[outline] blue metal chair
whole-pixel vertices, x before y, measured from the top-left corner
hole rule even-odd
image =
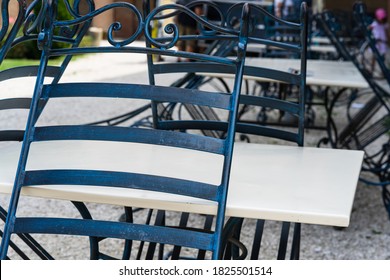
[[[301,5],[300,23],[294,23],[283,21],[268,14],[260,8],[256,7],[257,11],[275,21],[287,26],[295,32],[299,34],[299,41],[283,42],[262,39],[249,36],[249,42],[265,44],[279,49],[283,51],[294,53],[300,60],[300,67],[289,73],[270,69],[266,65],[246,66],[245,68],[244,75],[255,78],[263,78],[273,80],[277,82],[278,86],[283,87],[287,85],[296,89],[296,97],[295,101],[268,95],[269,84],[260,82],[259,92],[255,92],[251,95],[242,95],[240,101],[244,108],[249,107],[259,107],[261,112],[265,112],[268,110],[278,110],[282,115],[287,114],[294,117],[295,121],[295,127],[284,129],[283,124],[280,126],[273,126],[260,119],[256,121],[244,120],[244,116],[247,109],[243,109],[237,125],[237,131],[246,135],[260,136],[279,139],[297,144],[302,147],[304,143],[305,109],[306,89],[306,61],[307,39],[307,9],[305,4]],[[250,259],[258,259],[260,251],[265,222],[264,220],[258,220],[256,224],[256,228],[254,240],[252,245]],[[282,225],[277,259],[285,259],[287,250],[288,239],[290,228],[290,222],[283,222]],[[295,223],[294,227],[290,259],[299,259],[300,237],[301,224]],[[237,228],[241,227],[243,220],[238,222],[232,219],[228,222],[237,223]],[[237,254],[232,245],[232,255]],[[235,238],[239,238],[239,234],[237,230]]]
[[[42,56],[26,129],[18,168],[3,235],[1,247],[1,259],[6,258],[11,235],[32,233],[76,235],[87,236],[91,238],[117,238],[129,241],[134,240],[175,245],[211,251],[213,260],[221,257],[221,241],[235,131],[235,124],[244,66],[248,27],[249,5],[244,5],[240,31],[214,25],[202,19],[187,9],[174,5],[161,6],[152,11],[145,19],[133,5],[126,3],[114,3],[93,11],[72,21],[61,21],[56,19],[57,1],[47,1],[41,11],[44,18],[38,38],[39,45],[42,50]],[[98,220],[50,217],[18,217],[17,212],[20,193],[25,186],[38,186],[40,185],[77,185],[84,189],[89,185],[113,188],[130,188],[140,190],[176,194],[213,201],[217,206],[215,227],[209,232],[185,228]],[[54,56],[104,52],[152,54],[203,61],[232,69],[235,76],[235,84],[231,94],[203,92],[203,91],[151,85],[100,83],[70,83],[44,84],[43,79],[47,70],[48,58]],[[26,165],[30,157],[31,146],[37,143],[60,143],[73,140],[100,141],[112,143],[137,143],[156,146],[167,146],[177,149],[197,150],[205,153],[218,154],[223,158],[221,177],[221,183],[217,185],[171,177],[109,170],[57,169],[28,170]],[[225,110],[229,115],[226,130],[226,137],[222,139],[179,132],[129,127],[71,125],[61,126],[37,126],[36,122],[44,109],[39,105],[41,100],[68,97],[127,98],[166,102],[181,102],[198,105],[205,105]],[[160,42],[149,35],[152,17],[168,9],[178,9],[192,15],[195,19],[209,28],[214,38],[231,39],[237,42],[238,52],[234,59],[171,50],[177,41],[178,31],[176,25],[169,25],[173,35],[169,42]],[[126,9],[138,19],[139,25],[135,33],[129,38],[121,40],[115,39],[113,34],[120,26],[116,22],[108,29],[108,41],[113,46],[81,48],[74,45],[68,48],[56,48],[51,44],[55,38],[53,31],[57,27],[68,31],[90,20],[95,16],[114,8]],[[143,34],[153,47],[133,47],[130,43]]]
[[[28,112],[31,102],[31,96],[27,93],[19,93],[14,96],[9,94],[6,92],[1,92],[0,101],[0,111],[5,114],[8,111],[23,109]],[[35,77],[37,73],[38,67],[36,66],[23,66],[0,71],[0,84],[7,81],[18,78],[31,77]],[[17,235],[22,242],[30,248],[35,255],[42,259],[52,259],[51,254],[44,249],[30,234],[24,234],[22,233]],[[22,141],[24,136],[24,131],[18,128],[10,129],[2,129],[0,131],[0,141]],[[10,241],[10,246],[15,253],[22,259],[30,259],[31,257],[26,251],[22,249],[18,241]],[[60,67],[48,67],[47,76],[54,77],[60,73]],[[0,206],[0,218],[2,221],[6,220],[7,213],[5,209]],[[0,236],[3,237],[3,231],[0,229]],[[5,48],[1,51],[6,53]],[[22,82],[26,82],[23,79]]]
[[[222,122],[215,110],[208,106],[199,106],[195,104],[183,103],[170,103],[152,102],[153,117],[153,124],[157,129],[185,131],[200,129],[203,135],[211,137],[221,138],[225,138],[225,127],[222,132],[219,128]],[[191,89],[201,89],[203,84],[208,84],[210,79],[196,75],[195,71],[202,69],[218,73],[223,67],[214,63],[208,63],[204,61],[193,61],[187,60],[179,63],[159,62],[155,63],[152,55],[148,55],[149,80],[150,84],[157,84],[156,80],[159,75],[164,74],[182,74],[182,76],[170,86]],[[236,38],[222,38],[219,36],[212,36],[206,31],[207,27],[199,24],[199,34],[186,34],[178,37],[179,41],[195,40],[198,44],[203,41],[207,48],[200,52],[208,55],[212,55],[218,57],[226,57],[234,48],[237,44]],[[225,24],[226,20],[224,13],[220,9],[220,3],[216,3],[209,1],[194,1],[188,4],[186,8],[191,9],[196,6],[201,6],[205,14],[212,14],[212,19],[203,15],[203,19],[217,22],[220,27],[226,28]],[[213,225],[214,217],[209,215],[203,217],[197,216],[197,220],[203,219],[203,230],[209,231]],[[172,259],[187,258],[181,255],[181,246],[176,246],[164,257]],[[182,107],[192,118],[189,120],[175,118],[172,114],[176,111],[181,111]],[[188,222],[190,218],[190,213],[183,213],[180,218],[179,223],[181,227],[190,226]],[[194,258],[199,259],[204,259],[206,255],[206,250],[199,250]],[[150,14],[150,1],[145,1],[144,10],[145,15]],[[220,79],[221,87],[224,92],[229,93],[231,92],[230,88]],[[173,16],[178,16],[178,13],[185,13],[185,9],[183,6],[181,9],[174,12]],[[162,20],[164,16],[160,17],[156,16],[153,20]],[[241,245],[241,251],[245,253],[246,248]],[[163,41],[168,38],[158,38]],[[222,242],[226,243],[227,236]],[[238,10],[242,11],[242,4]],[[214,129],[209,129],[210,125]]]
[[[276,18],[265,10],[250,3],[251,15],[256,15],[255,19],[261,21],[262,17],[279,22],[300,34],[299,41],[291,42],[283,42],[270,40],[259,36],[257,30],[253,28],[248,37],[248,43],[257,44],[263,44],[293,53],[302,60],[297,71],[287,72],[278,71],[267,68],[267,65],[245,65],[244,74],[250,79],[276,80],[281,87],[288,85],[295,88],[297,92],[297,97],[295,101],[280,99],[275,96],[268,96],[270,88],[265,87],[269,82],[259,83],[252,94],[241,94],[240,101],[240,108],[236,130],[247,140],[261,136],[280,139],[302,146],[304,141],[305,107],[306,48],[307,34],[307,13],[305,4],[302,8],[300,23],[287,22]],[[167,104],[155,103],[153,104],[155,118],[153,123],[158,129],[186,131],[198,130],[204,134],[216,137],[222,137],[226,134],[227,122],[222,122],[224,118],[217,114],[213,108],[196,106],[189,104],[171,103]],[[188,62],[172,63],[165,61],[155,63],[150,55],[148,60],[151,77],[149,81],[153,84],[159,75],[170,73],[188,73],[175,82],[172,86],[195,89],[207,86],[213,73],[223,74],[227,76],[232,73],[234,69],[203,62]],[[245,115],[249,108],[257,108],[260,113],[272,110],[291,115],[295,121],[295,127],[271,126],[267,121],[246,119]],[[234,55],[235,41],[209,38],[209,47],[206,52],[222,57]],[[250,258],[258,259],[263,229],[265,221],[261,220],[257,224],[257,231]],[[242,219],[230,219],[226,227],[225,234],[234,237],[230,240],[238,240]],[[278,259],[285,258],[290,225],[284,222],[282,232]],[[219,22],[234,30],[234,19],[229,16],[234,12],[216,12],[219,16]],[[294,242],[291,259],[299,258],[299,246],[300,224],[295,224]],[[236,255],[238,250],[234,244],[226,243],[224,258],[240,258],[245,257]],[[202,4],[207,5],[218,11],[218,6],[211,1],[193,1],[190,6]],[[189,118],[181,118],[173,113],[177,110],[187,110]],[[229,92],[229,85],[222,81],[219,86]],[[180,249],[176,247],[172,255],[179,257]],[[200,34],[197,38],[208,32],[200,27]],[[188,215],[182,219],[183,225],[187,223]],[[178,40],[187,40],[192,38],[182,36]],[[208,217],[208,223],[211,224],[212,217]],[[231,9],[236,9],[240,4],[236,4]]]

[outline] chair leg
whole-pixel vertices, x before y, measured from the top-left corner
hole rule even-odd
[[[223,234],[222,239],[222,247],[223,249],[221,253],[220,259],[224,259],[226,260],[230,259],[237,260],[242,260],[246,258],[248,253],[247,249],[244,244],[240,240],[240,234],[242,229],[242,225],[244,220],[243,218],[230,218],[225,225]]]
[[[9,210],[5,223],[0,247],[0,260],[4,260],[7,259],[7,254],[10,244],[12,232],[12,230],[15,224],[16,216],[16,210],[18,201],[18,197],[20,193],[20,187],[17,192],[11,198]]]
[[[131,255],[132,248],[133,242],[132,240],[127,240],[125,241],[124,250],[122,256],[122,260],[126,260],[130,259]],[[133,223],[134,221],[133,212],[133,208],[131,207],[126,207],[124,208],[125,212],[124,211],[125,218],[125,222],[129,223]]]
[[[93,260],[97,260],[101,257],[99,249],[99,238],[90,236],[89,238],[90,242],[90,259]],[[85,205],[84,203],[80,202],[72,201],[73,206],[74,205],[81,215],[83,219],[88,219],[92,220],[92,217],[88,209]]]
[[[145,243],[144,241],[141,241],[139,247],[136,259],[139,260],[141,259],[142,255],[143,248]],[[151,208],[148,212],[148,213],[145,224],[150,224],[152,215],[153,214],[153,210]]]
[[[292,244],[290,260],[298,260],[300,255],[300,244],[301,228],[301,224],[299,223],[295,223],[294,227],[294,231]]]
[[[256,225],[255,234],[252,248],[251,257],[250,259],[253,260],[258,260],[261,246],[262,239],[264,228],[265,221],[263,220],[257,220]]]
[[[278,254],[277,259],[280,260],[285,259],[286,255],[288,239],[290,227],[290,222],[283,222],[282,227],[280,240]]]

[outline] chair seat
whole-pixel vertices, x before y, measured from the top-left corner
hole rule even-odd
[[[325,149],[289,146],[235,143],[233,162],[226,214],[228,216],[319,224],[337,226],[348,226],[355,192],[364,152],[358,151]],[[33,143],[31,147],[27,170],[34,170],[42,168],[53,169],[69,168],[74,169],[92,168],[98,170],[103,169],[145,173],[157,175],[166,175],[191,180],[196,180],[218,185],[222,157],[201,152],[158,146],[129,143],[111,143],[95,141],[50,141]],[[205,200],[131,189],[85,186],[39,186],[22,188],[22,195],[88,202],[92,202],[139,207],[148,207],[158,209],[206,214],[215,214],[216,206],[211,202]],[[21,144],[17,143],[2,148],[0,155],[0,192],[10,195],[17,166]],[[189,171],[188,165],[193,166]]]

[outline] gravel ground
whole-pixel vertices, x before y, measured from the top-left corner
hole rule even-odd
[[[301,259],[383,259],[390,259],[390,251],[387,246],[390,242],[390,223],[389,218],[383,206],[380,188],[359,183],[352,213],[350,227],[341,230],[326,226],[302,225]],[[87,56],[76,60],[70,65],[63,80],[85,80],[127,82],[147,82],[147,70],[144,56],[123,54],[119,56],[110,54],[100,54],[102,55]],[[65,102],[50,102],[40,121],[42,124],[79,122],[84,123],[96,121],[96,114],[102,119],[120,114],[137,107],[143,103],[125,102],[121,100],[96,100],[86,99],[77,101],[70,99]],[[88,238],[81,238],[67,237],[59,239],[54,236],[37,236],[38,240],[44,244],[55,257],[63,259],[88,259]],[[50,201],[34,198],[22,198],[21,212],[38,212],[44,214],[50,211],[77,216],[77,212],[69,202],[59,201]],[[261,255],[261,259],[276,259],[280,223],[274,222],[269,222],[266,227]],[[89,205],[94,216],[100,216],[116,220],[122,212],[121,208],[108,205]],[[1,127],[17,126],[23,129],[25,117],[22,112],[14,112],[5,114],[1,112],[0,123]],[[0,91],[31,90],[32,84],[17,81],[7,84],[1,85]],[[307,146],[315,146],[319,138],[323,136],[323,132],[308,130],[305,136]],[[104,245],[106,250],[111,254],[120,256],[119,241],[111,241]],[[247,220],[243,232],[244,241],[249,244],[249,239],[255,221]],[[7,208],[9,196],[0,195],[0,204]],[[168,84],[176,78],[176,76],[164,76],[164,83]],[[200,217],[196,216],[194,220],[199,221]],[[340,115],[340,121],[344,118]],[[2,146],[9,143],[1,143]],[[175,215],[173,212],[167,215]]]

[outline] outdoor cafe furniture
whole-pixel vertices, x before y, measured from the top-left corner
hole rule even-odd
[[[259,35],[255,28],[248,39],[248,44],[254,44],[269,45],[292,53],[301,58],[297,62],[298,73],[291,73],[263,65],[258,65],[254,67],[245,66],[244,76],[252,76],[256,79],[271,79],[283,83],[287,83],[298,88],[298,101],[294,103],[281,99],[252,95],[240,95],[240,108],[236,130],[243,137],[261,136],[283,140],[303,146],[304,122],[306,64],[307,14],[305,4],[302,8],[300,22],[298,23],[284,21],[275,17],[259,6],[250,4],[256,17],[260,21],[266,17],[278,24],[282,24],[299,35],[301,40],[289,43],[266,39]],[[161,129],[167,129],[190,130],[197,129],[206,135],[215,135],[223,138],[225,132],[223,126],[216,126],[224,116],[205,106],[193,106],[183,105],[191,115],[191,119],[180,116],[176,119],[165,114],[176,106],[157,104],[155,109],[157,113],[154,122],[155,126]],[[178,65],[167,62],[155,62],[149,59],[149,70],[153,74],[151,82],[164,74],[181,73],[189,73],[175,85],[188,88],[202,88],[210,85],[207,75],[211,66],[205,63],[182,62]],[[259,123],[243,121],[241,117],[247,107],[255,107],[261,110],[276,110],[283,114],[288,114],[296,118],[298,124],[296,128],[288,131],[282,127],[276,128]],[[216,56],[225,56],[235,49],[234,42],[228,39],[224,39],[211,46],[212,53]],[[290,233],[290,222],[283,222],[278,255],[278,259],[284,259],[286,255],[287,244]],[[291,258],[299,258],[299,251],[300,223],[295,223],[293,233],[293,245],[291,251]],[[235,235],[239,235],[240,230],[243,219],[230,219],[226,225],[235,229]],[[213,73],[215,78],[222,74],[234,76],[228,67],[222,67]],[[251,251],[252,258],[256,258],[261,238],[259,237],[252,242],[257,245]],[[226,15],[234,15],[234,11],[241,10],[243,4],[237,3],[230,8]],[[256,230],[256,237],[261,231],[265,221],[260,219],[257,223]],[[216,11],[218,7],[213,6]],[[196,5],[197,1],[191,4]],[[220,15],[224,14],[221,10]]]
[[[169,50],[177,40],[176,34],[170,42],[160,42],[150,36],[148,27],[155,16],[165,9],[175,9],[190,13],[186,8],[174,5],[156,8],[144,19],[136,8],[129,4],[115,3],[92,12],[87,16],[78,18],[71,22],[55,20],[56,1],[44,4],[42,13],[50,16],[46,17],[38,40],[43,52],[23,143],[16,143],[3,148],[0,154],[0,189],[2,193],[12,194],[1,246],[1,258],[6,258],[11,234],[52,233],[89,236],[92,244],[102,238],[139,239],[147,242],[168,243],[211,251],[214,259],[223,257],[222,238],[224,217],[263,219],[288,222],[341,226],[348,226],[355,191],[364,152],[300,147],[304,138],[300,131],[295,141],[300,146],[269,145],[246,143],[234,143],[234,131],[241,125],[236,123],[244,66],[246,45],[252,38],[248,34],[248,16],[259,8],[244,4],[240,30],[213,25],[193,15],[202,24],[218,33],[210,35],[214,40],[229,39],[236,42],[238,53],[235,59]],[[95,52],[131,52],[148,54],[149,58],[154,54],[200,60],[208,66],[208,72],[217,71],[223,66],[235,75],[235,82],[231,94],[182,88],[164,87],[153,85],[98,83],[44,83],[48,56],[80,54]],[[42,127],[36,123],[48,99],[81,96],[108,98],[138,98],[150,100],[156,105],[162,102],[179,102],[202,106],[212,106],[227,111],[229,117],[218,126],[213,122],[213,126],[226,132],[223,139],[177,131],[147,128],[75,125]],[[196,229],[165,225],[158,226],[121,222],[66,218],[18,217],[17,212],[20,195],[84,202],[92,202],[125,206],[214,215],[217,224],[211,233]],[[52,47],[53,26],[66,26],[70,24],[81,27],[89,23],[93,16],[116,7],[121,7],[136,15],[140,23],[137,33],[127,40],[118,41],[109,33],[110,47],[80,48],[75,45],[67,49]],[[132,47],[131,42],[142,33],[152,47]],[[289,104],[285,109],[294,111],[302,119],[300,105]],[[297,83],[304,81],[305,71],[283,77],[295,77]],[[97,250],[92,257],[101,258],[101,253]],[[277,106],[283,106],[276,101]]]
[[[376,47],[376,43],[371,33],[369,26],[369,19],[365,4],[361,2],[357,2],[353,8],[353,13],[357,28],[363,36],[362,42],[357,45],[349,46],[337,34],[337,30],[338,20],[332,12],[325,12],[321,14],[320,21],[326,34],[338,50],[344,60],[351,61],[359,71],[366,81],[369,86],[368,91],[362,92],[365,94],[357,95],[351,102],[360,102],[364,105],[354,114],[349,111],[352,106],[348,105],[347,115],[349,122],[345,127],[334,131],[328,138],[332,146],[336,148],[343,148],[364,150],[366,153],[362,170],[365,173],[370,173],[375,175],[377,180],[362,178],[364,182],[382,187],[382,196],[385,207],[390,215],[390,193],[388,189],[389,179],[389,173],[388,169],[389,163],[388,150],[389,140],[388,135],[389,129],[388,120],[390,111],[389,98],[390,72],[385,64],[384,59],[379,53]],[[378,72],[381,79],[378,79]]]
[[[334,128],[334,112],[335,106],[340,98],[348,98],[350,90],[365,90],[370,87],[366,80],[353,63],[349,61],[317,60],[307,59],[306,87],[312,88],[314,92],[320,91],[323,100],[312,101],[306,96],[307,111],[314,106],[319,106],[325,109],[325,114],[326,118],[325,125],[319,125],[314,118],[310,125],[306,124],[306,128],[324,129],[330,136]],[[289,58],[276,58],[250,57],[246,59],[246,72],[256,72],[256,67],[265,67],[276,70],[287,72],[300,72],[300,60]],[[259,75],[246,75],[244,72],[244,80],[251,81],[258,83],[271,82],[276,82],[276,80],[269,79]],[[224,79],[233,77],[230,74],[220,73],[198,73],[206,76],[220,78]],[[251,89],[249,94],[253,94]],[[337,89],[336,93],[334,89]]]
[[[39,35],[38,42],[42,50],[42,57],[22,148],[9,210],[2,239],[1,258],[6,258],[11,235],[15,233],[47,233],[70,234],[127,239],[138,239],[142,241],[172,244],[211,251],[214,259],[221,258],[221,241],[234,140],[234,120],[238,106],[238,98],[240,92],[248,24],[246,17],[249,12],[247,5],[243,11],[241,31],[221,28],[206,23],[209,28],[217,30],[223,34],[214,36],[234,36],[240,50],[235,60],[191,53],[169,50],[178,38],[162,46],[149,35],[149,27],[152,17],[165,8],[159,7],[144,19],[139,11],[132,5],[125,3],[115,3],[92,12],[87,16],[76,19],[71,25],[79,27],[91,20],[93,16],[106,10],[121,7],[137,17],[139,24],[136,34],[123,41],[114,40],[110,29],[109,40],[113,46],[106,48],[56,48],[52,44],[53,26],[67,26],[68,22],[56,20],[57,2],[45,2],[42,12],[50,17],[46,17]],[[64,218],[21,218],[16,216],[20,192],[27,186],[44,185],[73,185],[88,189],[88,185],[100,185],[102,190],[106,187],[124,189],[133,189],[166,194],[172,194],[207,200],[211,201],[215,208],[216,223],[213,232],[202,232],[196,230],[127,223],[120,222]],[[202,60],[233,67],[237,78],[232,94],[206,92],[148,85],[100,83],[56,83],[44,85],[45,70],[49,57],[53,56],[92,52],[129,52],[151,54],[155,53],[168,56]],[[223,139],[218,139],[180,132],[122,127],[98,126],[81,126],[77,125],[61,126],[36,127],[36,123],[42,110],[40,100],[55,98],[78,97],[125,98],[144,99],[174,102],[184,102],[215,107],[228,111],[228,121],[227,136]],[[54,144],[58,150],[63,148],[66,143],[77,144],[80,139],[82,144],[89,141],[103,141],[106,147],[120,147],[123,154],[131,145],[142,144],[141,147],[154,147],[161,146],[170,151],[178,150],[183,153],[187,150],[197,150],[204,154],[210,153],[219,158],[219,179],[211,183],[199,177],[184,178],[172,168],[173,174],[148,174],[147,170],[128,170],[125,165],[116,169],[111,162],[104,170],[98,168],[85,166],[74,169],[56,156],[56,162],[61,166],[58,170],[49,165],[38,170],[31,170],[28,164],[34,158],[32,154],[35,146],[42,144]],[[127,46],[142,33],[156,48],[140,48]],[[139,166],[139,162],[134,162],[131,156],[124,160]],[[157,163],[160,157],[153,157],[152,165]],[[102,147],[93,153],[98,154],[106,149]],[[142,149],[143,157],[147,158],[147,151]],[[185,168],[192,170],[191,164]]]

